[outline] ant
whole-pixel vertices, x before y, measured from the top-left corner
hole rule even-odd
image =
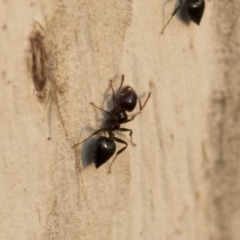
[[[205,5],[205,1],[203,0],[186,0],[186,4],[187,10],[191,20],[197,24],[199,25],[204,11]],[[183,0],[179,0],[179,5],[173,12],[170,18],[167,23],[166,23],[162,29],[161,33],[162,35],[165,29],[172,19],[174,15],[178,12],[181,7],[183,3]]]
[[[135,145],[132,140],[132,135],[133,133],[131,129],[123,128],[119,125],[132,121],[142,111],[145,106],[151,95],[150,91],[143,105],[140,100],[133,88],[129,86],[122,87],[124,80],[124,74],[121,77],[121,83],[116,93],[114,91],[112,84],[112,80],[110,80],[110,86],[112,90],[112,99],[114,106],[111,111],[107,111],[97,106],[91,102],[90,104],[107,114],[107,117],[104,123],[103,127],[93,133],[88,137],[82,141],[73,145],[72,148],[74,148],[80,144],[84,142],[93,136],[103,131],[108,133],[108,137],[103,136],[99,137],[95,143],[95,146],[93,150],[94,159],[95,167],[98,168],[107,161],[113,156],[116,150],[116,146],[115,142],[117,142],[126,145],[119,150],[118,150],[114,158],[110,164],[109,169],[109,174],[111,171],[111,167],[113,163],[117,156],[121,153],[128,147],[128,143],[123,140],[119,138],[115,137],[114,131],[129,132],[130,139],[132,144]],[[140,112],[135,113],[130,119],[126,112],[132,112],[136,106],[138,100]]]

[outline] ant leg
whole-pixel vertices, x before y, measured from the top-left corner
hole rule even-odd
[[[125,146],[119,150],[116,154],[114,158],[110,164],[109,169],[109,173],[111,173],[111,168],[113,163],[118,155],[124,151],[127,147],[128,146],[127,142],[126,142],[121,139],[114,137],[114,139],[113,137],[114,141],[124,144],[125,144]]]
[[[77,143],[72,146],[72,148],[78,147],[77,146],[90,138],[95,135],[104,130],[104,128],[102,128],[98,130],[93,133],[88,137],[82,141]]]
[[[170,18],[167,22],[163,27],[161,32],[159,33],[162,34],[163,34],[165,29],[172,19],[175,14],[177,13],[180,8],[182,4],[182,0],[179,0],[179,2],[180,2],[178,7],[174,10]]]
[[[151,96],[151,92],[149,92],[147,98],[142,106],[140,99],[138,98],[140,97],[137,97],[139,102],[140,107],[140,111],[142,111],[148,101]]]
[[[109,116],[110,114],[111,113],[97,106],[92,102],[89,103],[94,106],[96,108],[108,114]]]
[[[131,141],[131,143],[135,146],[137,145],[132,141],[132,137],[133,131],[130,129],[123,128],[119,128],[119,131],[126,132],[127,132],[128,130]]]
[[[141,112],[142,111],[138,112],[135,114],[129,119],[125,122],[124,123],[130,122],[130,121],[134,120],[137,115],[141,113]]]

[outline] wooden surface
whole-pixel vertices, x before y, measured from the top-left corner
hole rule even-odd
[[[206,1],[206,8],[200,27],[193,23],[185,24],[176,16],[163,34],[159,35],[161,28],[174,7],[174,1],[164,5],[164,0],[118,0],[26,1],[1,1],[0,6],[0,130],[1,134],[0,155],[0,239],[72,239],[175,240],[240,240],[240,177],[240,147],[240,38],[239,1]],[[86,143],[75,151],[70,146],[85,138],[101,125],[102,114],[88,104],[92,101],[106,110],[111,96],[108,79],[113,78],[115,89],[119,86],[121,73],[126,75],[126,84],[131,85],[143,99],[151,88],[152,96],[142,114],[126,126],[134,130],[133,138],[137,147],[130,146],[115,161],[111,174],[107,173],[108,163],[97,170],[92,164],[83,170],[82,164],[90,159]],[[44,46],[48,54],[46,68],[49,79],[40,99],[37,94],[32,79],[30,37],[36,25],[41,25],[44,33]],[[130,137],[121,135],[127,142]],[[46,104],[50,90],[51,99]],[[50,128],[52,139],[48,140]]]

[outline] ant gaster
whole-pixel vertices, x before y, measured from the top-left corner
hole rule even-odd
[[[204,11],[205,5],[205,1],[203,0],[186,0],[187,10],[191,20],[197,24],[199,25]],[[179,5],[173,12],[170,18],[167,23],[166,23],[162,29],[161,33],[162,35],[165,29],[172,19],[174,15],[178,12],[181,7],[183,3],[183,0],[179,0]]]
[[[116,150],[116,146],[115,142],[117,142],[126,145],[119,150],[118,150],[116,154],[109,167],[109,172],[111,172],[111,167],[116,157],[126,149],[128,145],[128,143],[121,139],[115,136],[114,131],[128,132],[132,143],[132,144],[136,145],[132,141],[132,133],[133,133],[131,129],[123,128],[119,125],[132,121],[142,111],[151,95],[150,91],[143,105],[140,100],[133,88],[129,86],[122,87],[124,80],[124,75],[122,75],[121,79],[121,83],[116,93],[114,91],[112,84],[112,80],[110,80],[110,86],[112,90],[112,98],[114,105],[113,109],[109,112],[97,106],[93,103],[91,103],[93,106],[107,114],[107,117],[103,127],[93,133],[88,137],[82,141],[72,146],[74,148],[90,138],[95,135],[103,131],[108,133],[108,137],[103,136],[99,137],[95,143],[95,148],[94,146],[93,152],[94,162],[97,169],[99,167],[111,158],[114,154]],[[132,112],[136,106],[138,100],[139,106],[140,111],[134,114],[132,117],[128,118],[127,112]]]

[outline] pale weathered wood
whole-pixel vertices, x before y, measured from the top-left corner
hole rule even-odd
[[[174,1],[165,5],[165,15],[162,11],[164,1],[154,0],[135,0],[97,1],[93,0],[53,1],[1,1],[0,6],[0,76],[0,130],[1,134],[0,157],[0,239],[102,239],[116,239],[203,240],[240,240],[240,185],[239,181],[240,111],[240,43],[239,1],[206,1],[206,8],[200,27],[192,23],[186,25],[175,16],[163,35],[159,35],[163,23],[163,15],[166,21],[174,6]],[[88,144],[81,145],[76,152],[70,146],[86,137],[101,124],[101,114],[88,104],[92,101],[102,107],[107,108],[107,103],[110,98],[109,79],[113,77],[115,89],[119,86],[121,73],[126,75],[126,83],[132,86],[144,99],[151,86],[152,96],[142,114],[127,125],[134,130],[133,137],[136,147],[129,145],[126,151],[118,157],[113,166],[112,174],[107,173],[108,163],[97,170],[91,165],[83,170],[81,161],[88,161],[90,156],[86,151]],[[36,24],[43,27],[48,60],[46,64],[49,79],[41,101],[37,97],[31,74],[30,37]],[[52,140],[47,140],[49,133],[48,120],[51,116]],[[50,103],[46,103],[50,88],[52,93]]]

